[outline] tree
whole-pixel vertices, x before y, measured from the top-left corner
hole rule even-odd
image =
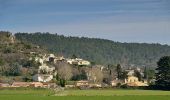
[[[135,71],[134,75],[140,80],[138,81],[142,81],[142,76],[140,72],[141,71],[136,70]]]
[[[148,78],[149,80],[154,79],[155,75],[155,70],[148,70]]]
[[[4,65],[5,63],[5,62],[1,57],[0,59],[0,66]]]
[[[170,56],[165,56],[161,58],[160,59],[157,63],[157,65],[156,72],[157,70],[156,75],[156,80],[155,84],[160,87],[170,88]]]
[[[9,65],[5,64],[6,65],[0,66],[0,75],[5,76],[9,76],[10,70],[10,69]]]
[[[93,67],[89,70],[88,75],[89,79],[93,81],[95,83],[101,83],[103,80],[103,73],[102,72],[99,68]]]
[[[57,67],[57,71],[58,71],[57,75],[59,75],[56,77],[59,77],[60,83],[61,86],[64,87],[65,87],[66,81],[70,79],[71,79],[71,78],[73,74],[72,75],[72,70],[71,66],[66,63],[62,62],[61,62],[55,67]]]
[[[121,79],[122,72],[122,68],[120,64],[118,64],[116,68],[117,74],[117,78],[120,79]]]
[[[80,69],[79,67],[79,71],[77,68],[73,68],[73,75],[72,80],[76,81],[81,80],[87,80],[87,76],[85,71],[85,67],[81,67]]]
[[[71,58],[74,59],[78,58],[77,57],[74,53]]]
[[[12,53],[12,48],[10,47],[6,47],[5,49],[4,47],[3,53],[8,54],[8,53]]]
[[[148,79],[148,71],[146,67],[145,66],[144,73],[144,79]]]
[[[113,69],[116,67],[112,64],[108,64],[109,74],[111,77],[113,73]]]
[[[125,79],[129,76],[128,75],[127,76],[128,72],[124,71],[122,73],[121,79]]]
[[[142,78],[149,80],[150,80],[154,79],[155,75],[155,70],[151,68],[150,69],[145,67],[144,72],[144,77]]]
[[[10,68],[9,72],[10,70],[9,75],[15,76],[18,76],[22,74],[21,71],[22,66],[20,64],[16,62],[16,63],[11,64],[10,67]]]

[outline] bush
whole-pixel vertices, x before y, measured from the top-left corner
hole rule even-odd
[[[5,63],[5,62],[1,57],[0,59],[0,66],[4,65]]]
[[[12,48],[7,47],[7,49],[6,47],[3,51],[3,53],[7,54],[8,53],[12,53]]]
[[[120,88],[127,89],[130,87],[126,84],[123,85],[121,85]]]

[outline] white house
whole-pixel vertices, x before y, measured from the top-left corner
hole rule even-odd
[[[39,71],[39,74],[42,70],[43,71],[47,73],[52,73],[55,69],[55,67],[50,67],[45,64],[44,64],[40,66],[39,67],[38,73]]]
[[[81,66],[86,66],[90,65],[90,62],[89,61],[78,58],[74,58],[76,59],[66,59],[67,63],[69,64],[73,64]]]
[[[52,80],[53,79],[53,75],[43,74],[37,74],[33,76],[33,81],[38,82],[48,82]]]

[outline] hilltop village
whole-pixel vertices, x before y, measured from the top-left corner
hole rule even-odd
[[[8,32],[1,32],[0,35],[0,75],[1,73],[0,80],[0,87],[45,87],[43,88],[50,87],[55,87],[59,86],[69,88],[76,88],[74,87],[83,88],[91,88],[114,87],[128,87],[126,86],[133,87],[148,86],[154,83],[154,75],[144,67],[142,68],[134,66],[127,67],[123,67],[119,64],[113,65],[111,64],[107,66],[101,65],[96,64],[77,56],[73,54],[73,56],[69,58],[66,58],[60,55],[54,54],[47,51],[39,46],[31,44],[21,41],[15,39],[15,36]]]

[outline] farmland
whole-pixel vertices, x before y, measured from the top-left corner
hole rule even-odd
[[[37,89],[39,90],[34,90],[28,89],[30,90],[0,90],[0,100],[37,100],[81,100],[112,100],[110,99],[117,100],[168,100],[169,97],[170,99],[170,91],[161,91],[143,90],[66,90],[55,93],[53,91],[49,90]]]

